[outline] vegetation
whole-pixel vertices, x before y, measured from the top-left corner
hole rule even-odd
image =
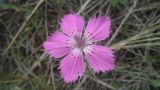
[[[160,24],[160,4],[159,0],[7,0],[0,0],[0,90],[160,90]],[[71,84],[67,84],[63,81],[57,68],[59,64],[60,59],[56,59],[52,58],[45,54],[41,45],[50,33],[59,30],[59,22],[63,15],[70,12],[75,12],[79,13],[84,16],[87,21],[90,17],[96,15],[102,16],[103,15],[110,16],[112,20],[112,34],[109,39],[99,43],[101,43],[114,49],[116,56],[116,70],[108,73],[101,73],[97,74],[89,70],[87,72],[83,77],[76,82]]]

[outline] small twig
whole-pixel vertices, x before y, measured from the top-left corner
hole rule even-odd
[[[144,30],[140,32],[140,33],[135,35],[131,37],[121,41],[110,46],[112,49],[117,50],[123,47],[131,42],[131,41],[141,39],[145,37],[151,35],[149,33],[150,33],[156,30],[159,26],[158,25],[152,28],[150,28],[144,31]],[[151,33],[152,37],[153,35]],[[159,35],[158,33],[157,35]],[[147,35],[148,34],[150,35]]]
[[[48,23],[47,15],[48,15],[47,11],[48,7],[47,6],[47,1],[45,4],[45,15],[44,13],[45,19],[45,25],[46,35],[48,38],[48,24],[47,21]]]
[[[54,75],[53,70],[53,64],[51,60],[51,76],[52,80],[53,90],[56,90],[55,83]]]
[[[87,0],[80,9],[77,13],[78,14],[82,13],[85,9],[87,5],[88,5],[91,0]]]
[[[36,68],[39,64],[40,66],[40,64],[43,60],[46,55],[46,53],[43,53],[38,60],[39,61],[37,61],[32,65],[30,71],[31,69],[31,71],[35,69],[33,68]]]
[[[137,12],[142,11],[151,10],[156,8],[160,8],[159,4],[160,6],[160,3],[156,3],[158,2],[152,4],[142,7],[138,8],[133,10],[133,12]]]
[[[151,46],[160,46],[160,43],[145,43],[141,44],[137,44],[131,45],[127,45],[124,47],[121,48],[133,48],[138,47]]]
[[[128,13],[127,13],[125,17],[122,21],[117,29],[110,39],[107,43],[108,46],[113,40],[114,38],[115,40],[115,38],[119,32],[121,28],[130,15],[133,11],[134,7],[135,8],[138,1],[139,0],[134,0],[134,4],[133,5],[130,9]]]
[[[21,26],[16,34],[13,38],[10,43],[4,51],[3,54],[4,55],[11,47],[12,46],[19,35],[23,30],[23,29],[26,25],[27,23],[36,11],[40,5],[41,5],[44,0],[40,0],[33,10],[32,10],[31,14],[27,17],[25,22],[23,22],[22,26]]]
[[[87,75],[86,74],[87,77],[96,82],[112,90],[115,90],[115,88],[103,81],[97,78]]]
[[[94,9],[101,3],[102,3],[103,0],[98,1],[98,2],[95,0],[96,1],[92,1],[91,4],[88,5],[89,9],[85,12],[84,13],[85,15],[92,11]]]
[[[79,90],[79,89],[84,82],[85,82],[87,78],[88,77],[84,76],[81,82],[79,82],[75,88],[72,90]]]

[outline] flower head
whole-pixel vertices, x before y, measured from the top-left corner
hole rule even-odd
[[[66,14],[62,19],[60,25],[62,32],[56,32],[52,34],[51,35],[43,44],[43,46],[46,52],[52,56],[56,58],[65,57],[61,60],[60,64],[59,68],[60,68],[61,75],[65,82],[72,82],[76,80],[83,75],[85,71],[85,66],[84,61],[85,57],[87,61],[93,70],[98,73],[99,72],[103,72],[113,70],[115,67],[115,57],[111,48],[99,45],[96,45],[95,42],[103,40],[109,37],[110,31],[111,21],[109,17],[94,17],[90,18],[86,26],[86,29],[85,26],[84,21],[82,16],[75,14]]]

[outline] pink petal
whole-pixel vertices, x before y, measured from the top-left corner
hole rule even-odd
[[[61,57],[65,55],[71,51],[71,48],[67,46],[66,42],[67,43],[69,39],[69,37],[64,34],[60,32],[56,32],[54,33],[49,37],[48,38],[43,44],[43,47],[47,53],[48,53],[52,56],[56,58],[57,58]]]
[[[88,22],[85,33],[84,34],[88,40],[97,41],[103,40],[109,37],[110,31],[111,21],[109,17],[95,17],[91,18]]]
[[[112,50],[110,50],[112,49],[104,46],[96,45],[92,45],[87,47],[86,47],[84,51],[89,64],[90,64],[91,68],[94,68],[92,69],[96,72],[102,72],[109,71],[115,69],[115,60],[114,56],[115,57]]]
[[[71,52],[65,57],[64,58],[60,63],[60,67],[59,67],[61,70],[61,75],[66,83],[73,82],[79,78],[77,77],[81,77],[85,71],[85,67],[83,59],[83,53],[76,49],[75,49]]]
[[[84,21],[82,16],[75,14],[67,14],[69,15],[65,15],[62,19],[60,24],[61,28],[65,34],[69,35],[67,36],[72,36],[76,34],[81,34],[83,30],[84,25]]]

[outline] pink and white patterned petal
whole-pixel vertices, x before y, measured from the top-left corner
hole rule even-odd
[[[64,34],[60,32],[56,32],[54,33],[50,36],[48,38],[43,44],[43,47],[47,53],[51,55],[53,57],[58,58],[62,57],[71,51],[71,47],[70,47],[65,43],[69,43],[68,42],[70,38]]]
[[[82,33],[84,26],[84,21],[82,16],[75,14],[67,14],[69,15],[65,15],[62,19],[60,25],[61,28],[66,35],[67,33],[67,35],[72,37],[73,36],[76,34],[77,35],[78,34],[82,34]]]
[[[78,49],[76,48],[72,51],[65,57],[63,59],[60,63],[60,67],[59,67],[61,71],[61,75],[64,80],[66,83],[73,82],[83,75],[85,71],[85,67],[83,59],[83,53]]]
[[[93,41],[93,42],[96,41],[100,41],[105,39],[109,37],[110,31],[111,21],[109,17],[104,17],[106,16],[102,17],[94,17],[89,20],[85,31],[84,34],[87,39]]]
[[[92,45],[87,47],[84,49],[84,52],[86,56],[88,62],[92,69],[96,72],[101,72],[110,71],[114,69],[115,69],[115,60],[114,56],[115,57],[113,53],[112,49],[104,46],[96,45]]]

